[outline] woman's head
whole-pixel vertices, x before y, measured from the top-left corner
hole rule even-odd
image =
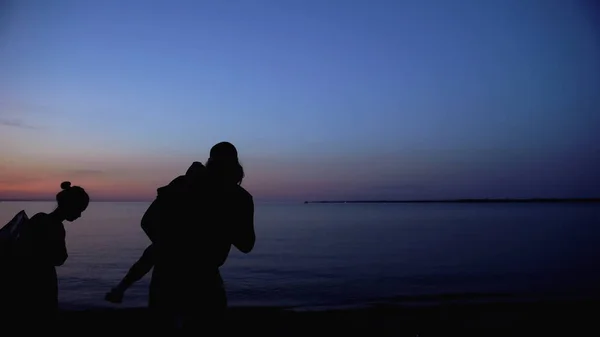
[[[83,188],[76,186],[71,186],[70,182],[66,181],[66,182],[61,183],[61,189],[63,190],[56,195],[56,199],[58,204],[57,208],[67,221],[73,221],[80,217],[82,212],[86,209],[89,203],[89,197]]]
[[[234,145],[228,142],[222,142],[213,146],[210,151],[210,157],[206,163],[206,167],[209,173],[220,182],[228,183],[241,184],[244,177],[244,172],[243,168],[239,162],[237,150]]]

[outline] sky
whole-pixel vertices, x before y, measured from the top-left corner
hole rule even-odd
[[[94,0],[0,0],[0,198],[54,198],[63,179],[85,188],[93,200],[144,200],[154,198],[157,188],[184,172],[193,160],[206,161],[211,146],[220,141],[231,141],[238,149],[247,176],[242,185],[259,200],[503,198],[556,197],[600,197],[600,7],[593,1],[526,0],[413,0],[232,0],[226,1]]]

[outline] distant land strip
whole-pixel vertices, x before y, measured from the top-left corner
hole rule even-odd
[[[503,198],[497,198],[491,199],[451,199],[429,200],[345,200],[305,201],[304,204],[322,204],[359,203],[363,204],[366,203],[439,203],[600,203],[600,198],[529,198],[525,199]]]
[[[521,199],[517,198],[486,198],[480,199],[472,198],[470,199],[436,199],[414,200],[330,200],[304,201],[304,204],[339,204],[348,203],[355,204],[400,203],[600,203],[600,198],[525,198]],[[56,200],[48,198],[33,198],[29,199],[25,198],[0,198],[0,202],[51,202]],[[117,199],[103,198],[92,200],[95,202],[151,202],[153,199]]]

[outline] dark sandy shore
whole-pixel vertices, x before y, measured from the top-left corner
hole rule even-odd
[[[415,307],[379,307],[367,309],[298,312],[277,308],[238,307],[229,309],[225,330],[216,335],[251,336],[344,336],[351,335],[374,336],[543,336],[551,335],[578,336],[600,336],[600,301],[554,301],[552,302],[463,304],[451,304]],[[66,333],[135,331],[139,333],[148,333],[149,313],[145,308],[137,309],[105,309],[77,311],[65,311],[61,313],[61,329]]]

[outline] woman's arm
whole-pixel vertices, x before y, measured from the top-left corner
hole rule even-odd
[[[66,246],[65,237],[65,232],[64,228],[61,228],[61,232],[57,236],[56,240],[51,244],[55,247],[51,250],[53,251],[52,262],[54,266],[60,266],[64,264],[68,258],[68,254]]]
[[[141,257],[134,264],[123,279],[116,288],[123,290],[124,291],[147,274],[151,270],[154,265],[154,247],[151,243],[145,250]]]
[[[68,257],[65,239],[65,230],[62,224],[43,224],[37,228],[39,229],[45,229],[41,231],[42,236],[38,238],[38,244],[41,250],[38,250],[38,258],[42,260],[47,260],[49,264],[56,266],[60,266],[64,264]]]
[[[105,299],[110,302],[115,303],[121,303],[125,292],[131,285],[138,281],[150,271],[154,265],[154,247],[152,244],[147,247],[141,257],[134,264],[119,284],[108,293],[106,294]]]
[[[242,203],[237,224],[232,234],[232,244],[239,250],[244,253],[248,253],[252,251],[256,240],[254,228],[254,204],[252,198],[248,193]]]

